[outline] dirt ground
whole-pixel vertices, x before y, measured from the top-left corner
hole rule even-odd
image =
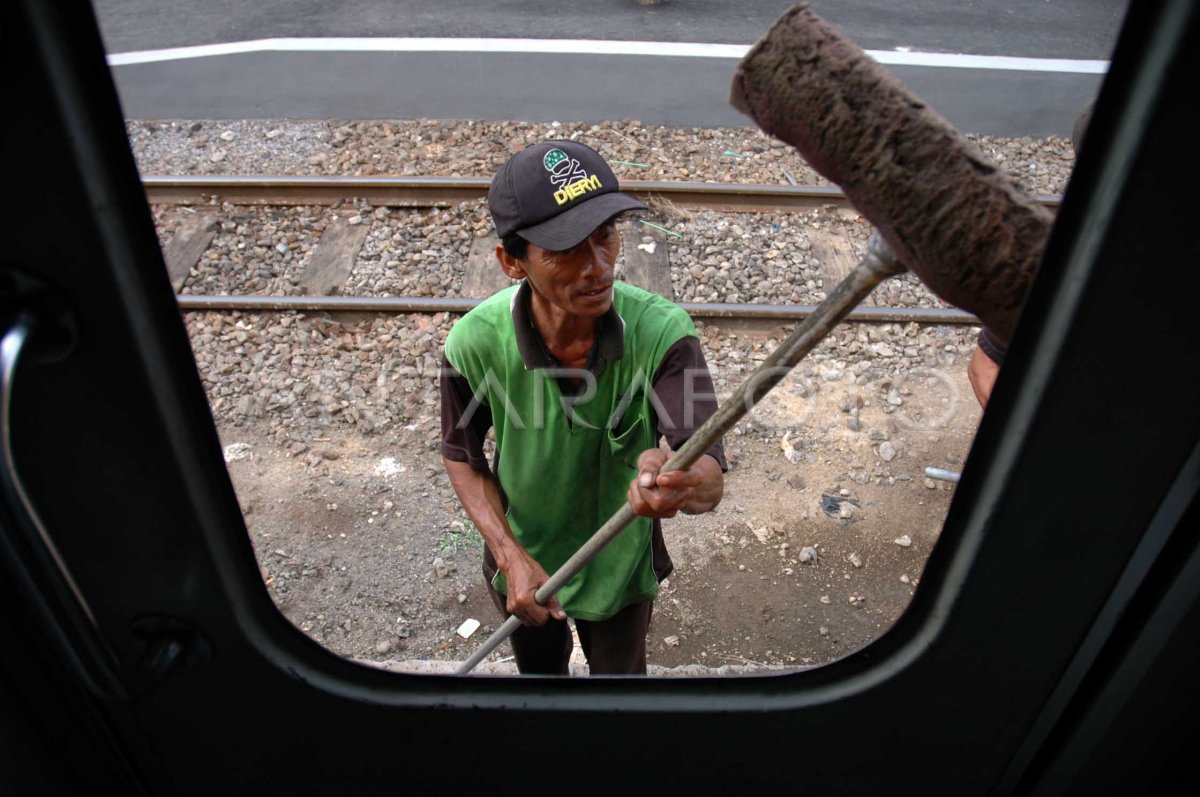
[[[915,369],[900,379],[859,385],[811,369],[788,376],[724,442],[732,460],[723,502],[714,512],[665,521],[664,530],[676,567],[657,600],[649,641],[651,674],[730,673],[774,667],[797,668],[829,663],[862,647],[882,635],[908,606],[946,515],[954,484],[925,477],[926,466],[960,471],[981,413],[966,379],[966,358],[961,346],[930,368]],[[267,425],[220,428],[226,456],[268,592],[290,622],[336,653],[389,669],[442,672],[470,655],[501,622],[480,575],[481,542],[455,497],[440,463],[436,403],[431,395],[426,416],[413,424],[370,436],[342,430],[280,444]],[[480,672],[515,673],[506,642],[481,665]],[[472,618],[481,625],[468,639],[457,631]],[[587,672],[578,650],[572,672]],[[731,334],[764,337],[765,331],[750,329]],[[964,328],[958,340],[974,340]]]

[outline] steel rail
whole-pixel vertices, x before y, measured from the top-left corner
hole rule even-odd
[[[226,202],[237,205],[331,205],[361,199],[375,206],[404,207],[445,207],[486,197],[490,178],[414,177],[270,176],[175,176],[149,175],[141,177],[149,204],[209,205]],[[828,206],[850,207],[844,193],[837,187],[625,180],[620,189],[644,201],[665,200],[680,208],[758,212],[820,208]],[[1062,197],[1057,195],[1038,195],[1034,198],[1048,207],[1058,207]]]
[[[177,294],[178,306],[185,312],[220,311],[269,312],[364,312],[387,313],[466,313],[483,300],[475,298],[308,296],[242,296]],[[815,312],[816,306],[783,304],[675,303],[695,318],[755,319],[776,320],[781,322],[805,320]],[[848,322],[877,323],[908,323],[950,325],[979,325],[978,317],[958,309],[874,307],[856,307],[845,317]]]

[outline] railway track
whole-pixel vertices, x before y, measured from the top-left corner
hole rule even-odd
[[[165,247],[166,260],[182,311],[295,311],[409,313],[465,313],[502,285],[487,255],[495,241],[477,239],[479,257],[468,258],[464,279],[464,297],[395,296],[381,297],[341,295],[365,236],[365,230],[339,227],[322,235],[322,241],[333,241],[308,269],[305,296],[180,294],[181,288],[213,239],[211,214],[197,214],[178,229]],[[155,206],[221,207],[226,206],[335,206],[363,201],[374,207],[405,208],[445,208],[485,198],[489,182],[486,178],[261,177],[147,176],[142,179],[148,202]],[[626,181],[621,189],[649,203],[665,202],[679,209],[743,213],[780,213],[850,207],[843,192],[835,187]],[[805,303],[680,302],[680,306],[695,318],[762,319],[780,322],[802,320],[815,308]],[[879,323],[978,324],[974,315],[952,308],[861,306],[847,320]],[[629,281],[674,299],[665,246],[658,257],[629,253],[636,245],[625,247]],[[1044,194],[1037,199],[1055,209],[1062,197]]]
[[[364,200],[375,206],[404,207],[448,207],[462,202],[485,198],[490,180],[486,178],[393,177],[189,176],[149,176],[142,179],[149,204],[205,205],[224,202],[236,205],[332,205],[355,200]],[[622,191],[642,200],[666,199],[679,208],[749,212],[770,212],[821,208],[826,206],[849,207],[844,192],[835,187],[803,185],[763,185],[625,180],[621,185]],[[1062,201],[1059,195],[1037,195],[1035,199],[1055,209]]]
[[[221,311],[268,312],[306,311],[313,312],[436,313],[466,313],[483,299],[465,298],[394,297],[357,297],[337,296],[315,297],[269,296],[179,295],[179,307],[186,312]],[[676,302],[694,318],[719,319],[746,319],[790,322],[804,319],[816,309],[814,305],[780,305]],[[905,323],[978,325],[978,320],[974,315],[955,309],[885,307],[857,307],[849,313],[846,320],[863,323]]]

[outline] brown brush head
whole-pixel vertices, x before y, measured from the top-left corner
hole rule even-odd
[[[844,35],[801,4],[787,11],[741,61],[732,82],[730,103],[752,118],[764,131],[795,147],[818,172],[841,187],[852,204],[879,229],[904,263],[943,300],[974,313],[996,336],[1009,341],[1040,261],[1053,216],[985,157],[977,148]]]

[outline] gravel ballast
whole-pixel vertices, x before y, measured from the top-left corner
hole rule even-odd
[[[401,121],[320,121],[264,120],[228,121],[129,120],[126,128],[142,175],[301,175],[489,177],[510,154],[537,141],[562,138],[583,141],[608,159],[619,179],[765,184],[829,185],[790,147],[753,128],[672,128],[644,125],[634,120],[598,124],[568,123]],[[1028,193],[1061,194],[1074,162],[1070,140],[1058,137],[1009,139],[968,135],[984,154],[1008,172]]]

